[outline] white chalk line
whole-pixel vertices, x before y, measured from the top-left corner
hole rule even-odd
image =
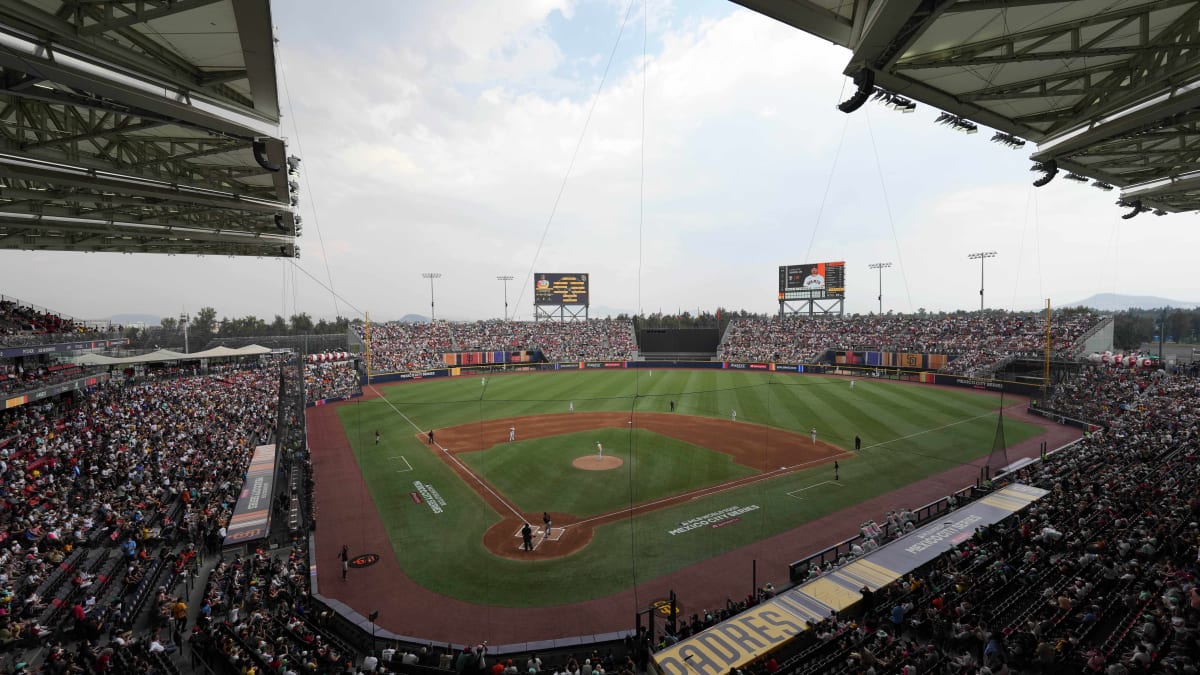
[[[895,438],[880,443],[864,446],[863,450],[886,446],[894,442],[911,438],[955,426],[970,422],[986,417],[996,415],[995,410],[954,422]]]
[[[531,537],[540,541],[546,540],[551,541],[559,541],[562,535],[566,531],[562,527],[552,527],[548,530],[541,526],[533,526]],[[514,538],[522,538],[522,528],[519,528],[514,534]]]
[[[839,481],[831,480],[827,480],[818,483],[794,490],[787,492],[787,495],[797,499],[803,499],[805,498],[797,495],[797,493],[803,492],[820,486],[830,484],[839,487],[846,487]]]
[[[433,445],[440,449],[449,459],[460,467],[467,475],[471,476],[474,480],[518,518],[524,520],[524,516],[503,497],[494,491],[488,484],[475,474],[444,447],[435,441]],[[423,431],[422,429],[378,391],[373,385],[369,385],[371,389],[401,417],[406,421],[419,433]]]
[[[414,470],[412,466],[408,461],[403,455],[399,455],[388,458],[393,460],[398,459],[404,461],[407,468],[403,469],[400,469],[395,472],[399,473],[410,472]]]

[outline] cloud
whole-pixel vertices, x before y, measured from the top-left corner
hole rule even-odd
[[[1028,151],[1017,152],[934,125],[935,109],[900,116],[873,104],[848,117],[833,108],[853,88],[841,74],[849,52],[722,0],[651,4],[646,57],[643,61],[640,4],[635,6],[598,100],[595,96],[627,6],[624,0],[364,4],[330,14],[325,2],[298,0],[277,5],[281,64],[286,68],[285,129],[291,151],[302,155],[303,267],[324,283],[326,263],[339,293],[380,319],[427,310],[429,287],[420,272],[443,272],[435,288],[439,316],[470,319],[500,316],[503,306],[497,274],[514,274],[508,297],[520,316],[531,316],[530,271],[589,272],[596,304],[621,310],[724,307],[776,312],[776,267],[816,260],[846,260],[850,312],[873,311],[879,278],[866,265],[883,259],[897,263],[884,277],[885,309],[971,309],[978,303],[978,264],[965,256],[973,250],[998,250],[986,269],[989,306],[1038,307],[1047,295],[1065,301],[1108,290],[1191,296],[1187,246],[1157,247],[1153,270],[1141,270],[1138,254],[1153,245],[1143,229],[1151,222],[1156,241],[1191,242],[1190,216],[1122,221],[1113,196],[1059,180],[1036,192],[1028,186]],[[86,316],[126,311],[169,313],[210,303],[223,314],[267,316],[296,306],[318,317],[333,313],[329,293],[305,276],[275,261],[0,252],[7,290],[24,299]],[[99,283],[71,289],[42,271],[67,265]],[[586,123],[587,129],[564,188],[563,181]]]

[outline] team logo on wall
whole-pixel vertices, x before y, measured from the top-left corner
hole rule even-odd
[[[357,556],[348,562],[348,566],[351,568],[359,569],[368,567],[373,565],[379,561],[380,556],[376,554],[371,553]]]
[[[669,599],[659,599],[652,602],[651,605],[652,609],[658,614],[666,618],[670,618],[670,603]],[[675,604],[676,612],[676,617],[681,616],[683,613],[682,605],[677,599]]]

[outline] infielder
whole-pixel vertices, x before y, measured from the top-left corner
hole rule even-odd
[[[813,427],[810,432],[811,440],[814,445],[817,441],[817,431],[815,427]]]
[[[598,457],[599,459],[603,459],[603,448],[601,442],[596,442],[596,446],[598,451]]]
[[[734,410],[731,410],[731,420],[736,423],[737,415],[736,409],[732,409]]]
[[[509,433],[509,440],[510,442],[515,441],[515,426],[510,426]],[[815,435],[815,430],[814,433]]]
[[[573,403],[573,401],[570,401],[569,404],[569,412],[573,412],[574,408]]]

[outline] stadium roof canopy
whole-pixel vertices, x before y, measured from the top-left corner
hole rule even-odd
[[[1200,210],[1200,4],[1192,0],[957,0],[734,0],[738,4],[852,50],[845,74],[855,77],[858,98],[842,104],[851,111],[869,97],[900,97],[900,103],[918,101],[950,113],[939,120],[965,131],[980,123],[1004,133],[994,140],[1016,146],[1023,139],[1039,144],[1032,158],[1041,164],[1043,185],[1060,170],[1102,188],[1121,187],[1121,204],[1139,211],[1179,212]]]
[[[114,357],[97,354],[85,354],[73,360],[81,365],[98,365],[102,366],[121,365],[128,365],[140,363],[161,362],[260,355],[272,353],[270,349],[257,345],[249,345],[237,349],[218,347],[200,352],[182,353],[164,349],[135,356],[125,357]]]
[[[289,164],[281,134],[270,6],[268,0],[5,0],[0,3],[0,249],[177,253],[295,257],[299,222],[292,212],[298,186],[289,177]]]

